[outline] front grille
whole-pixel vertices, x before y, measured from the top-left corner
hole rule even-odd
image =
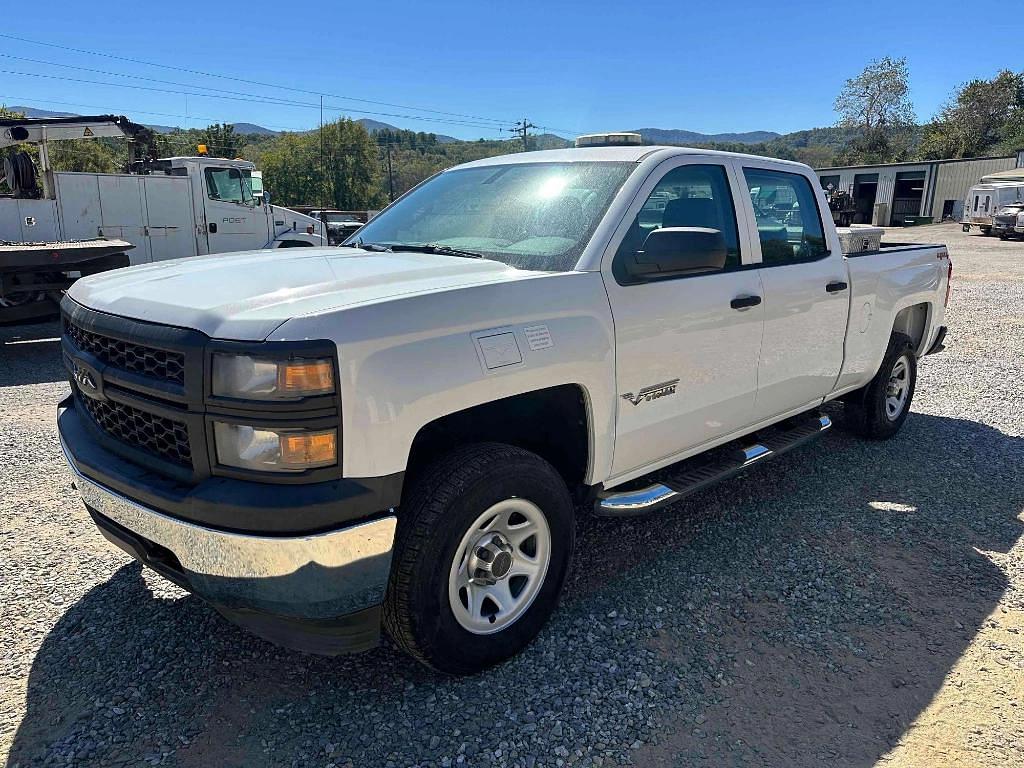
[[[94,421],[103,431],[117,439],[161,458],[191,468],[192,459],[187,427],[183,422],[142,411],[124,404],[110,401],[100,401],[81,394],[79,399]]]
[[[105,364],[130,372],[183,385],[184,381],[185,357],[183,353],[164,350],[128,342],[83,329],[65,318],[64,323],[64,331],[76,347],[93,355]]]
[[[1013,214],[1009,215],[1000,215],[994,217],[994,224],[1009,228],[1013,228],[1016,222],[1017,214]]]

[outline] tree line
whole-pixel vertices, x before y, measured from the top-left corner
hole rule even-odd
[[[1010,154],[1024,147],[1024,72],[1002,70],[990,79],[975,79],[957,86],[935,115],[923,124],[918,122],[910,100],[910,72],[906,59],[885,57],[868,63],[860,74],[847,80],[833,103],[839,118],[835,126],[796,132],[759,144],[716,143],[704,146],[795,160],[817,167],[973,157]]]
[[[165,133],[148,132],[137,138],[133,156],[166,157],[195,154],[202,143],[210,156],[252,160],[263,172],[266,187],[275,203],[287,206],[304,205],[350,210],[377,209],[438,171],[465,162],[511,152],[569,146],[569,142],[551,135],[529,137],[526,147],[521,139],[464,141],[444,140],[434,134],[396,129],[370,131],[358,122],[343,118],[307,132],[240,134],[229,124],[214,124],[201,129],[178,129]],[[905,58],[886,58],[870,61],[860,74],[847,80],[833,104],[839,118],[834,126],[791,133],[759,144],[713,143],[700,146],[795,160],[817,167],[1008,154],[1024,147],[1024,72],[1002,70],[989,80],[977,79],[958,85],[931,120],[919,124],[910,101],[910,72]],[[50,162],[56,170],[111,172],[125,171],[129,160],[127,143],[114,139],[50,143]],[[0,117],[17,116],[0,107]]]

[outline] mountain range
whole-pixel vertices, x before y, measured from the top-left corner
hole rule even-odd
[[[691,144],[713,142],[726,142],[748,144],[756,144],[778,138],[781,134],[769,131],[758,131],[708,134],[680,129],[640,128],[633,131],[642,135],[646,141],[658,144]],[[282,133],[256,124],[246,122],[230,123],[238,134],[270,136]],[[32,118],[74,116],[76,113],[48,111],[27,106],[18,105],[9,107],[9,110],[22,113]],[[400,130],[396,126],[376,120],[363,118],[355,120],[371,132],[386,130]],[[158,124],[145,124],[158,133],[169,133],[179,129],[178,127]],[[461,141],[453,137],[437,134],[437,140],[443,143]]]

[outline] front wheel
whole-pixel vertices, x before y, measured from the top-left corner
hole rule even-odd
[[[873,439],[887,439],[896,434],[902,426],[909,412],[916,384],[916,368],[917,360],[912,340],[906,334],[895,332],[891,337],[889,345],[878,372],[868,385],[846,397],[846,423],[862,436]]]
[[[468,446],[448,454],[426,470],[402,504],[392,572],[384,609],[385,628],[401,648],[429,667],[451,674],[470,674],[514,656],[535,637],[555,607],[571,560],[574,540],[573,507],[564,480],[549,463],[533,453],[508,445],[491,443]]]

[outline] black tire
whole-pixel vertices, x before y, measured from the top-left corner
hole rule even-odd
[[[851,429],[863,437],[878,440],[891,438],[900,430],[910,410],[916,384],[916,354],[912,340],[905,334],[894,331],[885,355],[877,373],[868,385],[845,397],[844,422]],[[896,365],[899,360],[904,360],[907,379],[907,395],[902,407],[894,417],[887,409],[886,403],[890,378]]]
[[[986,237],[991,235],[991,227],[982,226],[979,228],[983,236],[987,236]]]
[[[384,627],[400,648],[429,667],[448,674],[471,674],[510,658],[533,640],[556,606],[572,557],[575,532],[573,506],[564,480],[547,461],[528,451],[504,444],[482,443],[460,448],[442,457],[423,472],[402,502],[391,574],[384,606]],[[542,510],[551,534],[550,560],[536,596],[519,618],[494,634],[476,634],[465,629],[454,615],[448,596],[449,576],[457,549],[476,519],[491,506],[511,497],[530,501]]]

